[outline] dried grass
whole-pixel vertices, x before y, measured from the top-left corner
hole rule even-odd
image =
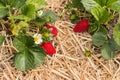
[[[0,80],[120,80],[120,55],[118,54],[114,59],[110,60],[105,60],[102,58],[100,53],[96,52],[94,47],[91,48],[91,37],[87,32],[81,33],[74,33],[72,29],[74,25],[70,23],[66,16],[63,20],[59,19],[55,24],[59,32],[58,36],[54,39],[54,43],[56,46],[57,54],[53,56],[50,56],[48,55],[45,63],[36,69],[29,71],[22,72],[17,70],[14,68],[13,59],[15,48],[13,47],[12,40],[11,38],[7,38],[3,45],[0,48]],[[65,11],[64,8],[64,4],[68,1],[62,0],[49,0],[47,1],[49,5],[45,8],[49,8],[54,11],[59,15]],[[90,50],[92,53],[93,54],[89,57],[85,57],[84,54],[85,50]],[[3,31],[1,31],[0,33],[1,35],[5,35],[7,34]]]

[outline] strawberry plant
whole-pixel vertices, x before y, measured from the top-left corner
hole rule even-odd
[[[56,53],[56,51],[52,43],[54,35],[55,36],[56,36],[58,31],[57,30],[55,27],[51,29],[48,24],[51,23],[55,22],[57,18],[55,14],[55,13],[50,10],[43,10],[43,8],[48,4],[44,1],[46,0],[0,0],[0,22],[1,20],[0,27],[0,31],[5,31],[7,36],[0,36],[0,44],[1,46],[5,39],[5,38],[12,37],[13,39],[13,44],[17,51],[14,57],[14,63],[16,68],[20,70],[27,70],[36,68],[44,62],[46,57],[46,53],[49,54],[49,53],[46,52],[50,52],[50,56],[51,55]],[[31,30],[32,28],[36,30],[33,31]],[[49,43],[50,44],[43,44],[45,43]],[[48,27],[45,26],[47,25]],[[45,45],[45,47],[43,46]]]
[[[105,59],[109,59],[113,58],[116,54],[117,53],[120,51],[120,35],[119,37],[120,29],[120,6],[119,8],[120,4],[120,0],[79,0],[75,3],[79,2],[77,3],[80,3],[75,5],[75,4],[74,0],[72,0],[68,5],[67,3],[67,6],[68,10],[72,10],[74,9],[77,14],[70,13],[72,14],[70,15],[75,15],[73,16],[71,21],[77,19],[78,24],[77,25],[77,29],[76,27],[75,25],[74,31],[76,32],[76,29],[78,33],[79,32],[84,31],[86,30],[82,30],[85,28],[88,32],[92,35],[93,45],[101,48],[101,51],[102,55]],[[88,24],[87,21],[84,21],[84,23],[80,23],[81,22],[83,21],[82,18],[87,18],[89,21],[89,26],[87,25],[87,27],[83,25],[87,24]],[[78,23],[79,19],[81,19],[81,21],[79,22]],[[69,4],[69,6],[71,5],[72,7],[68,7]],[[79,6],[80,7],[75,7],[75,6]],[[82,15],[84,14],[84,16],[80,16]],[[86,29],[86,28],[90,28],[88,29]],[[77,16],[79,17],[76,17]],[[71,17],[70,18],[71,20]]]

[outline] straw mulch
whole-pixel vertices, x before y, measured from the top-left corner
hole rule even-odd
[[[15,49],[14,49],[11,38],[7,39],[6,40],[2,46],[0,48],[0,80],[120,80],[120,55],[117,55],[114,59],[110,60],[104,60],[99,52],[95,47],[91,47],[91,41],[92,43],[91,37],[87,32],[81,33],[74,33],[73,30],[74,24],[71,24],[69,20],[67,20],[67,16],[68,18],[67,14],[63,19],[58,19],[54,25],[56,26],[59,32],[58,36],[54,39],[54,43],[56,47],[57,53],[56,55],[52,56],[50,56],[48,55],[46,60],[45,63],[36,69],[28,71],[24,71],[24,72],[19,71],[14,68],[13,59]],[[47,5],[46,9],[48,8],[54,11],[59,15],[65,12],[64,8],[64,4],[66,4],[67,0],[46,0],[48,3],[48,7]],[[84,54],[85,50],[89,50],[93,53],[92,54],[90,57],[86,57]],[[5,35],[7,34],[3,31],[1,31],[0,33],[1,35]]]

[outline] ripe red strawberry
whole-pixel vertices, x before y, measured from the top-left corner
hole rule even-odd
[[[52,55],[56,53],[55,47],[53,46],[51,42],[45,42],[40,46],[45,50],[46,54]]]
[[[56,36],[58,32],[57,28],[53,26],[47,25],[46,24],[47,29],[51,29],[52,31],[50,32],[54,35],[52,36]]]
[[[73,31],[76,32],[82,32],[88,30],[89,26],[89,22],[88,19],[82,19],[82,20],[78,22],[76,26],[74,27]]]

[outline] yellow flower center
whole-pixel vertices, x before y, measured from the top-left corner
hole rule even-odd
[[[45,38],[46,37],[49,37],[49,33],[44,33]]]
[[[38,37],[34,37],[34,40],[35,42],[38,41]]]

